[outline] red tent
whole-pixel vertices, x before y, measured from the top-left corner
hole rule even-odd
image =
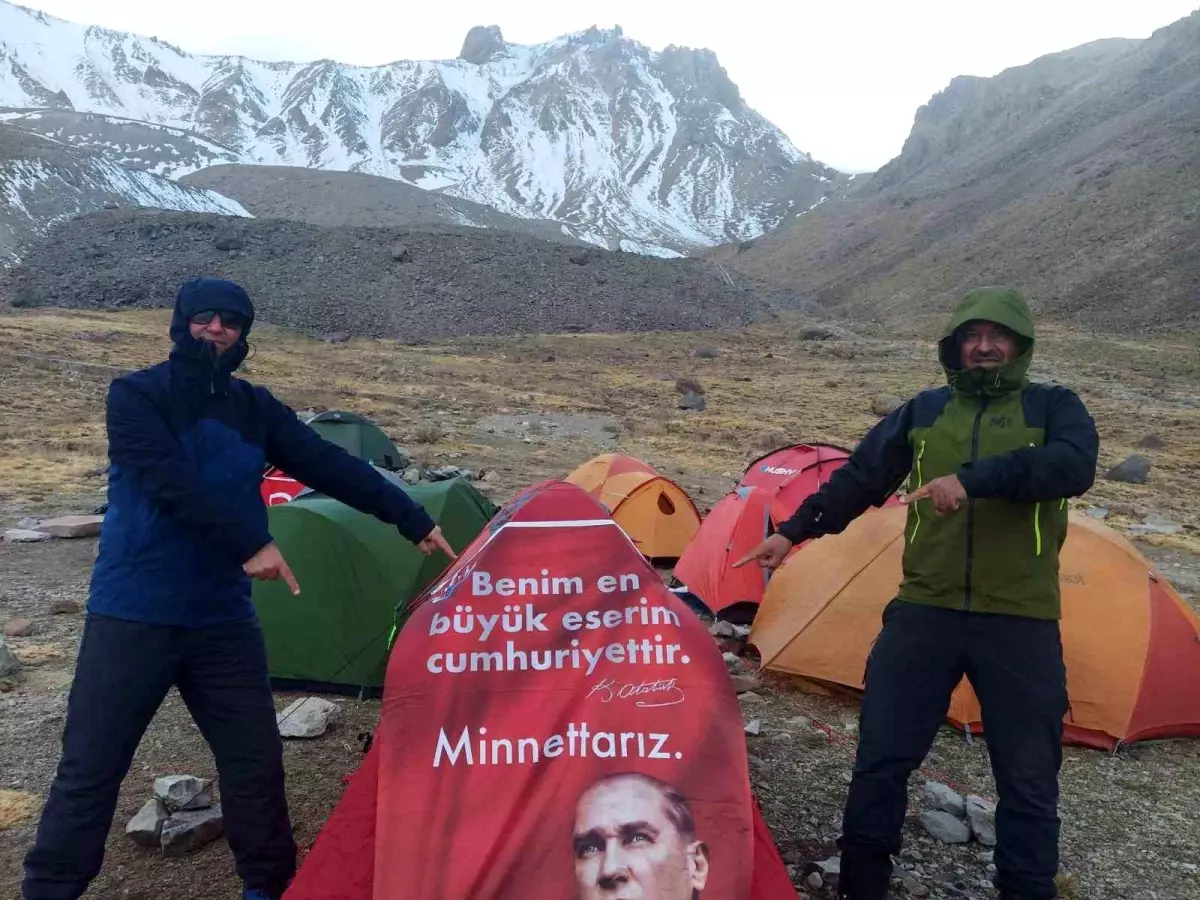
[[[739,604],[751,604],[755,607],[761,602],[768,580],[767,572],[755,564],[734,568],[733,563],[751,552],[771,532],[770,509],[773,496],[764,489],[752,486],[736,488],[713,507],[674,568],[674,576],[715,615]]]
[[[700,620],[670,591],[600,504],[576,486],[558,480],[530,488],[503,509],[450,569],[417,602],[390,655],[381,717],[371,751],[301,868],[286,900],[463,900],[513,898],[557,900],[623,880],[654,896],[708,896],[739,900],[794,900],[797,896],[750,792],[742,715],[719,652]]]
[[[807,497],[816,491],[849,457],[851,451],[833,445],[819,444],[799,444],[775,450],[750,463],[740,481],[738,486],[753,486],[766,490],[772,496],[771,517],[776,526],[787,520]]]

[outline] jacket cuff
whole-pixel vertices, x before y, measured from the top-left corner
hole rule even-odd
[[[415,504],[416,508],[415,512],[412,512],[396,525],[399,532],[408,540],[415,545],[428,536],[434,529],[436,524],[422,506]]]
[[[982,498],[986,489],[987,476],[986,472],[978,468],[970,466],[965,466],[956,473],[960,483],[969,498],[976,499]]]

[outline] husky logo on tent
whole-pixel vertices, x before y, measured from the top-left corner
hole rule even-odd
[[[763,465],[759,469],[766,473],[775,475],[790,476],[795,474],[800,470],[769,465]]]

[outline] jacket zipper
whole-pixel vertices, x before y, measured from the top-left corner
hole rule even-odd
[[[971,606],[973,555],[973,540],[975,500],[969,498],[967,516],[967,540],[965,574],[965,587],[964,610],[969,611]],[[971,463],[976,462],[978,457],[978,449],[981,421],[989,399],[985,396],[976,415],[972,432]]]
[[[923,481],[923,477],[921,467],[921,463],[926,445],[926,441],[922,439],[918,452],[916,460],[916,466],[917,482],[915,490],[921,488]],[[910,539],[910,544],[914,541],[921,523],[921,519],[919,503],[913,505],[916,520],[914,526]]]

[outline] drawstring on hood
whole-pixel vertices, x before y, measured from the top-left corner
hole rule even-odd
[[[246,291],[239,285],[229,280],[212,278],[195,278],[183,283],[177,293],[170,329],[170,336],[174,345],[169,357],[174,370],[181,374],[189,395],[225,394],[233,373],[245,359],[249,351],[247,338],[254,321],[254,307]],[[247,321],[237,343],[219,356],[211,343],[190,336],[189,317],[207,310],[236,312]]]
[[[1032,361],[1035,339],[1034,319],[1025,298],[1015,289],[1001,286],[988,286],[972,290],[959,301],[938,345],[938,356],[952,390],[968,395],[997,396],[1020,389],[1028,384],[1027,373]],[[990,321],[1006,327],[1019,337],[1020,354],[1003,366],[991,370],[962,368],[959,333],[962,326],[974,320]]]

